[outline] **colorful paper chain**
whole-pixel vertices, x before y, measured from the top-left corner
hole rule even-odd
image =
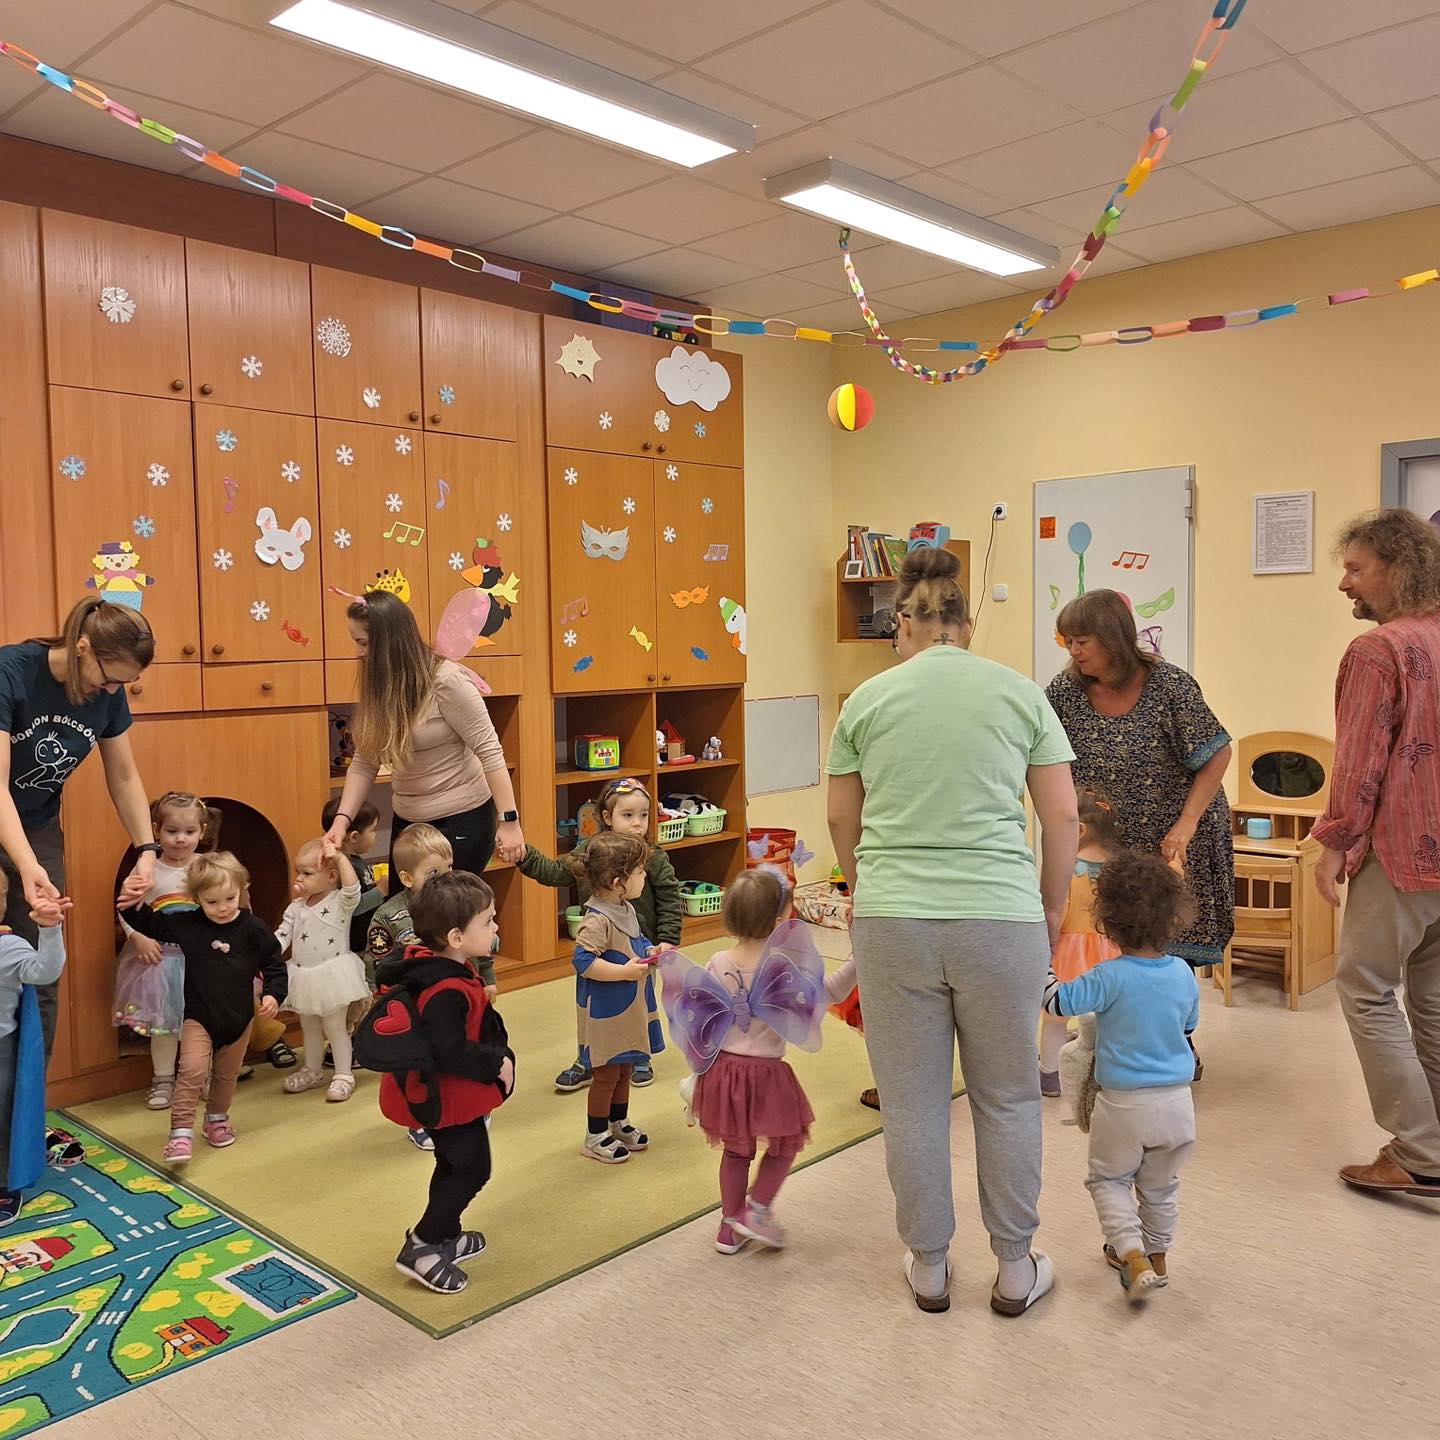
[[[869,306],[848,249],[846,230],[840,240],[847,275],[871,333],[826,330],[779,319],[754,321],[676,311],[566,285],[538,272],[504,267],[474,251],[421,238],[402,227],[384,225],[231,160],[198,141],[120,104],[92,83],[54,68],[14,43],[0,40],[0,53],[97,110],[262,193],[306,207],[328,219],[344,223],[392,247],[438,258],[460,269],[570,298],[603,313],[619,314],[668,328],[690,329],[707,336],[750,335],[828,343],[841,348],[881,347],[898,370],[936,385],[981,373],[995,360],[1013,351],[1066,351],[1112,343],[1134,344],[1175,335],[1242,327],[1295,314],[1306,304],[1338,305],[1415,289],[1440,279],[1436,268],[1397,280],[1398,292],[1359,288],[1258,309],[1047,339],[1025,338],[1032,326],[1063,303],[1115,228],[1129,203],[1160,162],[1174,130],[1159,123],[1166,106],[1178,113],[1216,59],[1247,0],[1219,0],[1197,43],[1186,78],[1170,101],[1157,110],[1136,161],[1111,198],[1066,275],[998,343],[982,351],[977,341],[949,341],[918,337],[896,340],[886,334]],[[904,358],[907,349],[914,353],[973,352],[977,358],[955,369],[940,372]],[[1207,56],[1200,54],[1211,37],[1215,38]]]

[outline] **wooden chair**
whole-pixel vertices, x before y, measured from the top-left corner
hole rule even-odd
[[[1297,898],[1294,892],[1299,879],[1297,866],[1288,859],[1238,853],[1235,858],[1236,881],[1235,932],[1215,979],[1227,1007],[1232,1005],[1233,968],[1236,964],[1280,974],[1290,1009],[1300,1009],[1300,975],[1295,952]]]

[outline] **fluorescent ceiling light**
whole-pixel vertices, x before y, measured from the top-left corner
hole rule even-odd
[[[357,0],[297,0],[271,19],[272,26],[581,133],[690,168],[754,146],[755,127],[430,0]]]
[[[766,181],[766,195],[820,216],[996,276],[1008,276],[1051,267],[1060,261],[1056,249],[1032,238],[829,158]]]

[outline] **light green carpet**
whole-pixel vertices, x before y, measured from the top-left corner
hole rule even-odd
[[[263,1064],[239,1089],[233,1113],[240,1141],[231,1149],[213,1152],[200,1142],[183,1184],[301,1253],[438,1338],[718,1207],[717,1156],[698,1129],[687,1129],[676,1087],[687,1068],[673,1047],[657,1058],[655,1085],[633,1092],[631,1114],[652,1138],[651,1148],[620,1166],[601,1166],[578,1154],[585,1130],[585,1093],[556,1094],[550,1080],[574,1057],[574,981],[560,980],[501,996],[499,1003],[518,1059],[518,1091],[493,1118],[494,1177],[467,1214],[467,1223],[487,1233],[488,1253],[468,1266],[471,1283],[459,1296],[437,1296],[399,1275],[392,1264],[405,1232],[423,1210],[432,1161],[377,1111],[378,1076],[359,1071],[356,1095],[344,1105],[326,1104],[323,1090],[288,1096],[281,1088],[282,1074]],[[826,1023],[824,1047],[815,1055],[792,1050],[789,1057],[810,1098],[817,1118],[803,1165],[878,1133],[879,1116],[858,1104],[859,1092],[872,1083],[862,1037],[831,1017]],[[168,1117],[145,1109],[141,1093],[75,1107],[78,1121],[154,1164],[160,1162]],[[688,952],[700,960],[719,943]]]

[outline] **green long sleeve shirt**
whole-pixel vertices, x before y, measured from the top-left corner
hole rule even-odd
[[[679,945],[681,937],[682,911],[679,882],[668,856],[662,849],[654,847],[646,862],[646,884],[639,897],[632,902],[639,918],[642,934],[653,943]],[[565,861],[544,855],[533,846],[527,845],[526,852],[518,867],[522,874],[552,888],[576,887],[582,904],[590,897],[590,887],[583,877],[578,879]],[[582,840],[575,848],[578,854],[587,842]]]

